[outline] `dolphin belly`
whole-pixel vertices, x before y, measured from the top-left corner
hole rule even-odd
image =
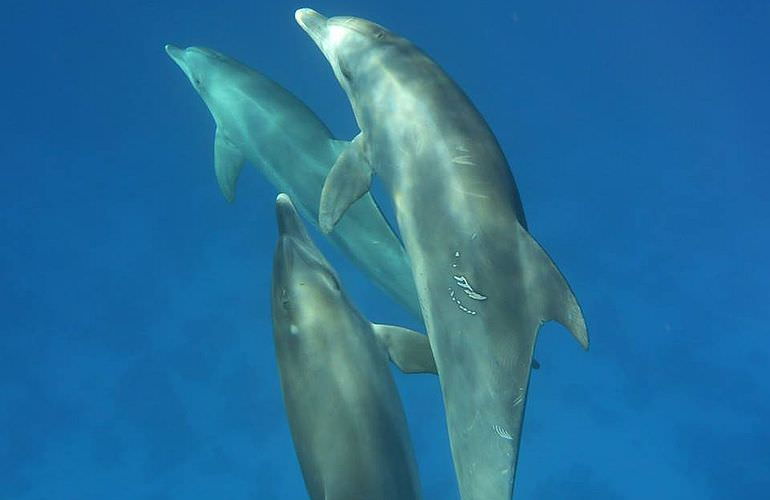
[[[553,319],[564,325],[585,349],[589,340],[580,306],[558,268],[528,232],[519,193],[502,150],[485,120],[458,86],[433,60],[408,40],[369,20],[347,16],[328,19],[309,8],[296,11],[296,20],[322,52],[349,99],[361,132],[353,142],[366,162],[337,161],[328,176],[321,196],[321,227],[327,232],[369,185],[373,174],[379,175],[392,198],[400,233],[408,254],[443,393],[453,459],[463,500],[509,500],[512,490],[524,404],[537,331],[542,323]]]
[[[435,363],[426,336],[400,327],[373,324],[363,318],[348,300],[337,275],[309,237],[290,198],[282,193],[276,201],[279,232],[273,267],[272,308],[274,338],[284,403],[294,444],[309,494],[313,500],[392,499],[416,500],[420,498],[419,480],[403,407],[388,365],[389,358],[405,373],[435,373]]]

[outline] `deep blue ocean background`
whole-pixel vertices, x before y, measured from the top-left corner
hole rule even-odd
[[[593,342],[588,354],[557,324],[542,329],[536,354],[542,365],[531,382],[516,485],[517,499],[764,499],[770,495],[770,267],[767,259],[770,247],[770,3],[764,0],[684,1],[327,1],[311,4],[283,1],[48,2],[10,0],[0,10],[2,124],[0,144],[0,499],[298,499],[307,497],[284,415],[274,354],[269,306],[276,192],[252,167],[243,171],[235,204],[226,204],[213,178],[213,118],[182,73],[163,51],[164,43],[213,47],[269,75],[305,101],[341,139],[358,133],[347,100],[317,48],[294,22],[293,10],[307,5],[327,15],[358,15],[378,22],[422,46],[462,86],[491,125],[509,159],[523,199],[530,229],[566,274],[584,309]],[[406,406],[426,499],[457,499],[438,381],[433,377],[396,375]],[[373,321],[419,328],[418,324],[314,233],[360,309]]]

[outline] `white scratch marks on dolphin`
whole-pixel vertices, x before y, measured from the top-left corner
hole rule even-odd
[[[487,299],[486,296],[473,289],[465,276],[453,272],[452,276],[457,286],[471,299],[479,301],[483,301]],[[469,308],[461,302],[454,289],[450,286],[448,290],[451,298],[463,312],[465,312],[471,315],[475,315],[479,312]],[[458,267],[457,259],[461,256],[459,251],[454,252],[455,261],[451,265],[453,269],[457,269]]]
[[[520,391],[519,395],[515,398],[513,402],[513,406],[515,407],[523,403],[524,399],[524,393],[523,389],[520,389]]]
[[[459,309],[471,315],[476,315],[477,311],[472,310],[463,305],[457,297],[456,297],[454,289],[453,290],[450,286],[448,289],[450,296],[451,299],[458,305]]]
[[[457,283],[469,297],[475,300],[486,300],[487,297],[475,291],[470,285],[465,277],[461,275],[457,276],[453,276],[453,277]]]
[[[452,162],[456,164],[463,165],[472,166],[476,166],[476,164],[473,160],[472,156],[470,155],[460,155],[452,158]]]
[[[503,427],[498,425],[493,425],[492,427],[495,432],[502,438],[508,440],[513,440],[513,438],[509,432]]]

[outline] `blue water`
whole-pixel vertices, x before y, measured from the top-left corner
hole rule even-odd
[[[486,117],[512,164],[531,230],[563,270],[584,307],[593,346],[586,354],[559,325],[544,327],[536,351],[543,368],[532,375],[515,494],[516,499],[762,499],[770,492],[770,352],[769,317],[770,121],[770,4],[765,1],[561,1],[535,2],[331,1],[308,4],[281,1],[47,2],[6,1],[1,8],[0,279],[0,499],[292,499],[306,496],[284,415],[274,357],[269,309],[269,284],[275,235],[274,190],[254,169],[244,169],[235,205],[228,205],[218,191],[213,172],[213,119],[182,73],[163,51],[163,44],[212,46],[266,73],[306,101],[340,138],[357,132],[347,101],[318,50],[294,22],[293,10],[308,5],[328,15],[356,15],[374,20],[419,44],[455,78]],[[426,499],[457,498],[437,379],[429,376],[396,376],[406,405]],[[350,295],[372,321],[419,327],[328,245],[322,244]]]

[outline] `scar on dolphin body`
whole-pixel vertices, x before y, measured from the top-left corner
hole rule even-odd
[[[455,280],[455,284],[471,299],[479,301],[484,301],[488,297],[475,290],[470,284],[465,276],[461,274],[453,274],[453,279]],[[471,315],[476,315],[478,311],[469,308],[463,304],[457,296],[455,290],[450,286],[448,289],[450,297],[457,305],[459,309]],[[459,259],[460,255],[460,251],[455,251],[454,255],[455,259]],[[458,265],[456,261],[452,263],[452,268],[457,269]]]

